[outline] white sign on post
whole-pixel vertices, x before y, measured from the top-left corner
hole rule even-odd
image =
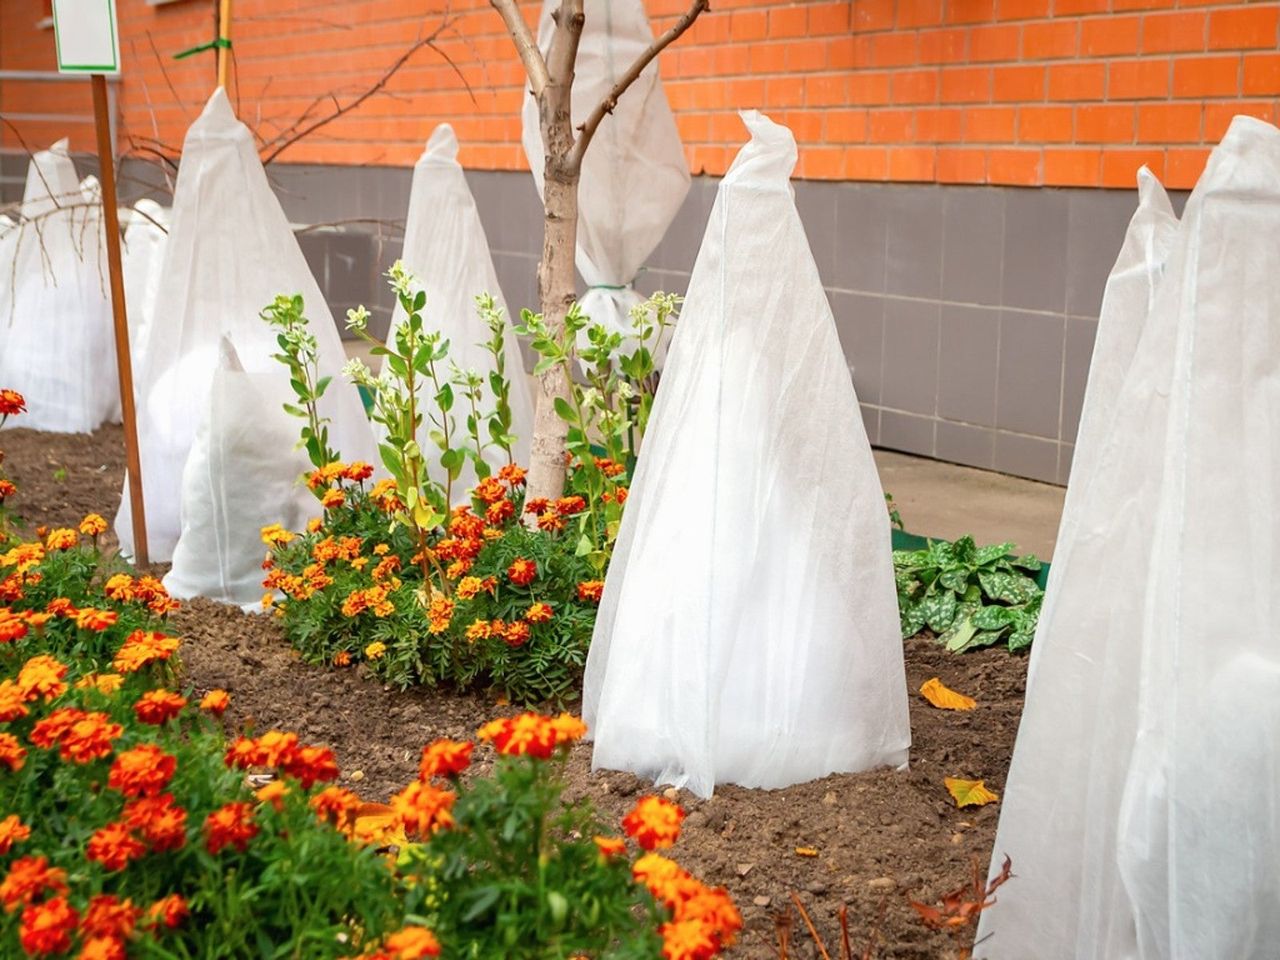
[[[59,72],[115,75],[120,73],[120,56],[116,6],[116,0],[53,0],[52,7]]]

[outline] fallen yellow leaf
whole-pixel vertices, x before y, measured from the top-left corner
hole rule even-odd
[[[974,805],[980,806],[999,800],[998,795],[986,788],[982,780],[967,780],[948,777],[944,779],[945,786],[953,798],[957,806],[962,807]]]
[[[817,857],[819,852],[816,848],[808,847],[797,847],[795,850],[796,855],[810,858]]]
[[[935,677],[925,682],[921,687],[919,691],[932,705],[940,709],[967,711],[975,708],[977,704],[974,699],[952,690],[942,684],[939,678]]]

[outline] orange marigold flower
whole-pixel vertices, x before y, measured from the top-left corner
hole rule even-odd
[[[534,624],[547,622],[553,617],[553,608],[548,604],[544,602],[536,602],[528,608],[525,614],[525,619]]]
[[[386,556],[377,563],[371,573],[371,578],[375,583],[380,582],[401,568],[401,561],[399,556]]]
[[[106,610],[100,610],[93,608],[81,608],[75,616],[75,623],[77,628],[97,632],[103,631],[116,624],[120,615],[114,611]]]
[[[0,733],[0,765],[5,767],[14,772],[20,770],[25,761],[26,751],[14,735],[7,733]]]
[[[90,899],[79,927],[81,932],[85,937],[111,937],[126,939],[133,933],[141,912],[130,899],[120,900],[115,895],[99,894]]]
[[[69,550],[77,545],[79,539],[76,530],[67,528],[58,528],[49,532],[45,542],[46,548],[50,550],[61,551]]]
[[[526,481],[526,471],[521,467],[513,464],[509,464],[500,468],[497,475],[499,479],[513,486],[523,485]]]
[[[153,744],[149,743],[118,753],[108,775],[108,786],[130,798],[153,796],[162,792],[172,778],[176,769],[176,758]]]
[[[7,608],[0,608],[0,643],[9,643],[22,639],[28,632],[28,625],[25,619],[21,614],[13,613]]]
[[[625,840],[621,838],[594,836],[593,840],[604,859],[608,860],[625,854],[627,849]]]
[[[20,670],[16,682],[27,700],[42,698],[46,701],[54,700],[68,689],[62,679],[67,673],[67,666],[49,655],[36,655],[27,660]]]
[[[419,774],[421,780],[426,781],[434,777],[452,777],[458,775],[469,766],[474,746],[471,742],[462,742],[445,739],[439,739],[425,747],[421,755]]]
[[[283,798],[290,792],[287,783],[282,780],[272,780],[255,792],[256,799],[262,804],[270,804],[278,811],[283,810]]]
[[[36,722],[30,734],[30,740],[34,745],[43,749],[48,749],[58,744],[75,723],[87,716],[85,712],[77,708],[58,708]]]
[[[662,956],[665,960],[709,960],[717,954],[718,946],[710,926],[697,918],[688,920],[667,922],[661,926],[659,932],[663,939]]]
[[[555,501],[554,509],[560,516],[571,516],[580,513],[586,509],[586,500],[581,496],[573,495],[560,498]]]
[[[473,576],[468,576],[461,579],[457,585],[455,593],[458,599],[468,601],[472,599],[484,590],[485,581],[481,578]]]
[[[526,501],[523,512],[533,515],[541,515],[549,509],[550,501],[546,498],[534,498]]]
[[[344,476],[347,465],[339,461],[334,461],[312,472],[308,478],[307,483],[308,487],[314,491],[328,487]]]
[[[312,534],[320,532],[323,528],[323,519],[318,517],[308,519],[307,528],[308,532]]]
[[[30,837],[31,830],[29,826],[23,824],[19,816],[15,814],[10,814],[0,821],[0,855],[8,855],[14,844],[24,841]]]
[[[136,630],[127,637],[114,658],[113,667],[121,673],[133,673],[152,663],[167,660],[179,649],[181,642],[178,638],[170,637],[156,632]]]
[[[12,680],[0,681],[0,723],[6,723],[27,716],[29,711],[25,704],[26,696],[20,687]]]
[[[1,389],[0,394],[0,417],[22,414],[25,410],[25,399],[20,392],[10,389]]]
[[[579,740],[587,734],[587,727],[581,719],[566,712],[562,713],[549,721],[557,740],[557,744],[570,744]]]
[[[708,926],[719,949],[731,946],[742,927],[742,917],[724,887],[710,888],[690,878],[692,885],[692,892],[676,901],[674,909],[676,922],[692,919],[700,921]]]
[[[13,496],[17,491],[17,486],[7,479],[0,478],[0,504],[9,497]]]
[[[45,856],[24,856],[14,861],[0,886],[0,900],[6,911],[11,913],[20,906],[28,904],[46,892],[63,895],[67,890],[65,871],[49,866]]]
[[[224,754],[224,762],[227,767],[246,769],[258,764],[259,751],[255,739],[239,736],[229,744]]]
[[[515,559],[508,568],[507,574],[512,583],[519,586],[526,586],[536,578],[538,571],[536,562],[521,557]]]
[[[491,504],[486,508],[485,516],[486,522],[498,527],[515,516],[515,505],[510,500],[502,499]]]
[[[216,716],[221,716],[228,709],[230,702],[230,697],[226,690],[214,689],[205,694],[199,705],[200,709],[204,710]]]
[[[489,622],[481,619],[476,619],[466,628],[465,635],[466,639],[471,642],[475,642],[482,639],[487,639],[491,634],[491,628]]]
[[[123,733],[122,725],[110,722],[106,713],[92,712],[84,715],[70,726],[59,740],[60,757],[64,760],[82,764],[108,756],[113,748],[113,741]]]
[[[428,621],[429,633],[438,634],[447,630],[451,622],[454,609],[453,601],[445,597],[437,595],[431,601],[428,607]]]
[[[83,518],[79,526],[79,530],[81,534],[92,537],[96,537],[105,532],[108,528],[107,521],[101,516],[94,513],[90,513]]]
[[[441,829],[451,827],[453,823],[451,809],[457,796],[451,791],[438,788],[419,780],[411,783],[403,790],[391,798],[391,806],[395,816],[404,826],[406,831],[421,837],[427,837]]]
[[[206,835],[206,846],[209,852],[215,855],[228,846],[233,846],[238,852],[243,852],[247,849],[249,841],[259,832],[257,825],[253,822],[253,808],[246,802],[233,802],[224,805],[208,815],[204,824]]]
[[[46,604],[46,612],[52,615],[70,618],[74,618],[78,612],[77,609],[68,598],[62,597],[55,597]]]
[[[341,651],[333,656],[333,665],[339,667],[345,667],[350,665],[351,661],[351,654],[347,651]]]
[[[487,477],[479,482],[472,491],[473,496],[484,503],[491,504],[505,498],[506,491],[501,482],[493,477]]]
[[[596,457],[593,464],[607,477],[615,477],[626,471],[623,466],[609,459]]]
[[[187,811],[174,803],[172,794],[165,793],[158,796],[139,798],[125,805],[123,813],[123,821],[128,827],[141,835],[150,846],[153,852],[162,852],[179,849],[186,844]]]
[[[100,863],[107,871],[115,871],[123,869],[133,860],[142,857],[146,852],[146,846],[133,835],[127,824],[120,822],[112,822],[96,831],[90,838],[86,847],[85,855],[88,860]]]
[[[374,471],[373,466],[368,463],[361,461],[353,461],[346,469],[343,475],[346,480],[353,482],[361,482],[371,477]]]
[[[551,509],[539,514],[537,521],[538,529],[548,532],[558,532],[564,529],[565,523],[562,517]]]
[[[269,730],[256,740],[258,755],[257,764],[263,766],[282,767],[290,763],[298,748],[298,738],[296,733],[290,731],[284,732],[273,730]]]
[[[345,495],[341,490],[333,489],[325,493],[321,500],[322,506],[328,510],[335,509],[342,506],[345,502]]]
[[[94,690],[108,697],[121,689],[124,679],[120,674],[112,673],[90,673],[80,678],[75,684],[75,689]]]
[[[682,901],[695,892],[701,885],[677,864],[673,861],[657,853],[647,853],[639,858],[632,867],[632,874],[635,880],[644,886],[656,900],[673,910]]]
[[[146,916],[149,923],[153,925],[162,925],[167,928],[172,929],[178,927],[189,914],[189,910],[185,899],[177,894],[171,894],[154,902],[147,910]]]
[[[441,955],[441,946],[432,932],[424,927],[409,926],[388,936],[385,941],[381,952],[393,960],[423,960]]]
[[[472,566],[472,561],[463,559],[452,562],[446,569],[446,576],[451,580],[455,580],[460,578],[468,573]]]
[[[303,789],[310,789],[316,782],[327,782],[337,779],[340,771],[334,754],[330,748],[318,746],[303,746],[285,757],[282,766],[285,773],[299,780]]]
[[[354,828],[357,814],[361,804],[359,797],[353,792],[337,786],[330,786],[313,796],[310,801],[310,805],[321,821],[331,824],[341,832],[349,835]]]
[[[654,796],[640,797],[632,810],[622,819],[622,825],[626,833],[636,841],[643,850],[651,851],[672,846],[679,836],[681,822],[686,814],[680,807],[662,797]]]
[[[153,725],[161,725],[178,716],[188,703],[187,698],[162,688],[145,692],[134,705],[134,713],[141,722]]]
[[[520,647],[530,639],[531,631],[529,624],[523,621],[514,621],[508,625],[502,635],[503,640],[511,647]]]
[[[19,927],[19,940],[23,949],[28,956],[48,956],[63,953],[70,949],[73,933],[79,921],[79,915],[63,896],[59,896],[42,903],[29,905],[23,911]]]
[[[604,586],[604,582],[600,580],[590,580],[588,581],[580,582],[577,587],[577,595],[579,600],[586,602],[600,602],[603,592]]]
[[[561,742],[550,718],[531,712],[527,712],[513,718],[500,718],[481,727],[478,733],[479,739],[492,743],[499,753],[510,756],[526,755],[541,759],[549,758]]]
[[[104,935],[86,937],[83,941],[80,953],[77,956],[77,960],[127,960],[125,941],[117,937]]]

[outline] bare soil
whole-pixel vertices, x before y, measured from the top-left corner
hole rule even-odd
[[[922,635],[905,643],[913,736],[910,770],[838,775],[772,792],[726,786],[707,802],[681,794],[688,816],[674,856],[705,881],[728,887],[742,911],[747,927],[732,957],[776,958],[779,916],[788,911],[792,892],[800,897],[836,958],[839,954],[836,916],[847,904],[856,956],[875,936],[875,957],[917,960],[951,957],[967,943],[923,926],[908,900],[932,903],[971,878],[975,861],[986,871],[1000,806],[957,810],[942,784],[945,776],[979,779],[1002,792],[1023,700],[1026,660],[994,649],[953,657]],[[481,723],[504,710],[490,697],[427,689],[396,691],[353,670],[333,671],[301,664],[274,620],[198,599],[174,614],[173,629],[186,639],[182,655],[188,681],[198,694],[218,686],[232,692],[232,723],[294,729],[305,739],[335,748],[347,782],[369,800],[382,800],[415,776],[420,747],[438,737],[470,738]],[[71,526],[91,510],[112,520],[120,497],[123,474],[122,432],[114,426],[89,435],[57,435],[10,429],[0,434],[8,471],[19,487],[17,507],[31,525]],[[628,774],[590,771],[590,750],[583,746],[569,760],[570,792],[590,795],[606,816],[619,817],[649,785]],[[969,714],[935,710],[914,691],[934,676],[979,702]],[[792,909],[790,958],[819,956]],[[817,856],[799,856],[796,848],[813,848]]]

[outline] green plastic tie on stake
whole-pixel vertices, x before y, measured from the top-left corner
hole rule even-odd
[[[230,49],[232,45],[231,39],[224,37],[220,37],[214,40],[188,49],[174,55],[172,59],[180,60],[202,52],[219,48],[223,48]]]

